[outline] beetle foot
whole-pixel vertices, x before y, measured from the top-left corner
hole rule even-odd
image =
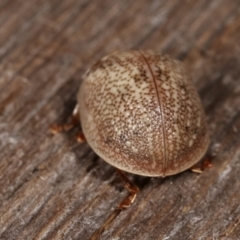
[[[86,141],[86,139],[83,133],[84,132],[79,132],[76,136],[76,138],[77,142],[82,143]]]
[[[56,134],[63,132],[68,131],[73,128],[73,125],[71,124],[61,124],[63,125],[59,124],[55,124],[50,127],[50,132],[55,135]]]
[[[205,170],[212,167],[211,156],[210,158],[209,156],[205,158],[202,162],[198,163],[191,168],[191,171],[197,173],[201,173]]]
[[[126,188],[128,190],[129,194],[119,205],[117,208],[122,210],[128,208],[134,201],[136,197],[138,192],[139,192],[139,188],[133,183],[129,180],[125,173],[118,169],[117,170],[117,171],[124,183],[124,188]]]
[[[71,118],[70,122],[65,124],[55,124],[50,127],[50,132],[55,135],[56,134],[63,132],[69,131],[70,130],[74,127],[78,125],[80,123],[79,116],[80,115],[79,112],[78,103],[75,107],[73,112]]]

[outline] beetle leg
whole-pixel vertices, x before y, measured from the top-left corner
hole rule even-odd
[[[129,194],[120,204],[118,207],[118,209],[124,209],[129,207],[134,201],[136,197],[138,192],[139,192],[139,188],[134,184],[130,181],[124,172],[118,169],[116,169],[117,171],[124,183],[124,187],[128,190]]]
[[[211,156],[210,158],[209,156],[205,158],[202,162],[198,163],[191,168],[190,170],[193,172],[197,173],[201,173],[205,170],[212,167]]]
[[[75,107],[73,112],[71,118],[70,122],[65,124],[56,124],[50,127],[50,130],[52,134],[56,134],[62,132],[68,131],[79,124],[80,123],[79,118],[79,112],[78,108],[79,110],[78,103]]]
[[[83,133],[84,132],[78,132],[78,134],[76,136],[76,140],[80,143],[82,143],[86,141],[85,137]]]

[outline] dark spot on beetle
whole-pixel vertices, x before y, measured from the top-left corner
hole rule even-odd
[[[196,134],[198,132],[198,128],[193,128],[192,130],[193,134]]]
[[[150,127],[151,125],[151,123],[146,123],[146,127]]]
[[[134,130],[133,133],[135,135],[139,135],[140,133],[140,131],[136,130]]]
[[[178,85],[181,90],[187,91],[187,89],[186,85],[185,85],[181,83],[178,84],[180,85]]]
[[[126,142],[127,140],[127,138],[125,134],[121,134],[120,137],[119,137],[121,142]]]
[[[110,144],[112,141],[113,140],[108,137],[106,137],[105,139],[104,137],[104,141],[106,144]]]
[[[179,122],[179,119],[177,118],[175,119],[173,119],[173,123],[176,124],[180,123]]]
[[[94,71],[99,68],[105,69],[104,62],[103,64],[102,60],[97,61],[91,68],[91,71]]]
[[[104,65],[107,67],[109,67],[113,66],[113,61],[112,61],[108,59],[104,61]]]
[[[159,77],[162,75],[162,71],[159,67],[154,71],[156,72],[156,76],[158,76],[156,79],[156,80],[161,81],[163,80]]]
[[[139,77],[139,74],[135,74],[133,77],[133,78],[135,82],[136,83],[141,82],[142,79],[140,75]]]

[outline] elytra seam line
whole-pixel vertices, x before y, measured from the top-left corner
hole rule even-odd
[[[164,155],[163,172],[163,178],[165,175],[167,161],[167,157],[166,138],[166,133],[164,127],[165,126],[164,121],[164,116],[163,111],[162,100],[157,90],[156,78],[155,77],[151,67],[143,53],[140,50],[139,52],[143,58],[147,65],[149,69],[152,76],[152,77],[154,84],[157,96],[157,98],[160,109],[161,115],[160,113],[162,123],[162,127],[161,128],[163,136],[163,140],[164,150],[163,149]]]

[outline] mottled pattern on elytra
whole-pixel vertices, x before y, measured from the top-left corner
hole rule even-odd
[[[192,83],[185,74],[180,63],[165,56],[148,51],[137,51],[117,52],[105,57],[94,65],[86,74],[81,85],[78,97],[81,125],[87,141],[96,153],[109,163],[123,170],[141,175],[152,176],[161,176],[174,174],[189,168],[203,156],[208,146],[208,137],[204,115],[198,95]]]

